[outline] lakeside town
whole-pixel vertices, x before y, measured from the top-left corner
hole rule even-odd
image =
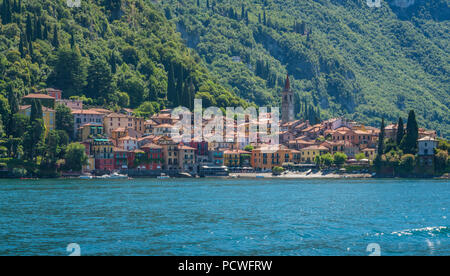
[[[75,160],[70,161],[62,159],[55,162],[57,173],[53,176],[66,176],[91,178],[95,176],[110,177],[153,177],[238,176],[261,177],[272,175],[283,177],[336,177],[340,175],[360,177],[385,176],[403,176],[412,176],[416,170],[418,176],[433,176],[448,172],[448,142],[437,137],[436,131],[417,128],[415,134],[410,130],[413,124],[418,125],[414,118],[408,118],[408,125],[404,126],[401,117],[398,123],[384,124],[384,119],[380,129],[340,117],[329,119],[313,125],[307,120],[295,120],[294,115],[294,102],[288,76],[282,94],[281,121],[279,125],[279,147],[270,153],[264,150],[267,145],[260,141],[250,142],[249,131],[252,121],[247,116],[244,125],[246,138],[240,141],[234,137],[224,137],[223,141],[211,142],[203,141],[177,142],[171,137],[172,129],[179,119],[171,116],[172,109],[163,109],[147,118],[136,116],[134,110],[125,108],[115,111],[99,107],[85,108],[81,99],[63,99],[63,91],[50,88],[24,96],[19,107],[18,113],[25,117],[41,117],[45,128],[45,137],[55,130],[58,117],[55,110],[56,106],[64,106],[66,111],[70,111],[65,118],[73,128],[69,130],[69,135],[82,153],[77,153],[74,145]],[[2,165],[3,176],[11,176],[12,169],[18,170],[7,165]],[[10,150],[4,150],[4,156],[11,156]],[[21,177],[29,176],[29,172],[22,172]],[[413,143],[407,144],[412,135]]]

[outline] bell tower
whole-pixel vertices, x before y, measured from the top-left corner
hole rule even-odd
[[[282,109],[281,113],[282,117],[282,123],[285,123],[290,122],[294,120],[294,97],[293,92],[290,87],[290,84],[289,75],[287,75],[285,86],[282,92]]]

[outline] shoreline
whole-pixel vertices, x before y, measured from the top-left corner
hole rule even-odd
[[[264,173],[232,173],[228,176],[217,176],[195,177],[190,178],[182,177],[171,177],[166,179],[198,179],[205,178],[228,179],[301,179],[431,179],[429,180],[438,179],[445,179],[450,180],[450,176],[448,175],[424,177],[403,177],[381,176],[373,176],[372,174],[366,173],[353,174],[349,173],[338,174],[334,173],[326,173],[320,172],[307,174],[303,172],[290,172],[279,175],[274,175],[268,171]],[[1,178],[4,179],[33,180],[50,179],[69,179],[92,180],[101,180],[101,178],[86,179],[82,179],[78,176],[59,176],[61,177],[47,178]],[[110,180],[121,180],[144,179],[158,179],[155,177],[147,177],[130,177],[127,179],[107,179]]]

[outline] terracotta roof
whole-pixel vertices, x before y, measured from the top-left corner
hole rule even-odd
[[[91,109],[87,110],[74,110],[76,109],[72,110],[72,114],[78,114],[83,115],[81,114],[90,115],[103,115],[103,114],[98,112]]]
[[[32,107],[30,106],[32,105],[21,105],[20,107],[19,105],[19,110],[26,110]],[[42,106],[42,111],[50,112],[54,112],[56,111],[52,109],[44,106]]]
[[[128,117],[127,115],[118,113],[111,113],[105,116],[108,118],[124,118]]]
[[[424,137],[420,139],[417,140],[419,141],[435,141],[437,140],[429,136],[425,136],[427,137]]]
[[[238,150],[237,149],[233,150],[228,150],[224,151],[224,154],[251,154],[251,152],[242,150]]]
[[[186,150],[196,150],[196,149],[189,146],[184,145],[180,145],[179,148],[179,149]]]
[[[123,127],[119,127],[117,128],[110,131],[112,132],[124,132],[127,130]]]
[[[127,136],[123,137],[118,140],[124,141],[122,140],[136,140],[137,142],[137,139],[133,137]]]
[[[25,99],[53,99],[53,100],[56,98],[45,94],[36,94],[32,93],[30,94],[29,94],[23,97]]]
[[[328,150],[328,148],[323,146],[322,146],[312,145],[314,146],[310,146],[303,149],[301,150]]]
[[[160,124],[162,125],[158,125],[154,128],[172,128],[173,126],[169,124]]]
[[[92,108],[89,110],[98,111],[96,112],[107,114],[111,113],[113,112],[107,109],[101,108]]]
[[[20,105],[19,108],[21,110],[25,110],[31,107],[31,105]]]
[[[142,149],[146,148],[151,149],[162,149],[162,147],[156,144],[152,143],[149,143],[141,147]]]

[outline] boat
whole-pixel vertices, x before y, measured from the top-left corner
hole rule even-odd
[[[112,179],[128,179],[128,176],[126,175],[120,174],[116,172],[113,173],[107,178]]]
[[[93,176],[89,175],[82,175],[78,178],[83,179],[93,179]]]
[[[159,176],[157,176],[157,179],[169,179],[170,177],[163,173]]]

